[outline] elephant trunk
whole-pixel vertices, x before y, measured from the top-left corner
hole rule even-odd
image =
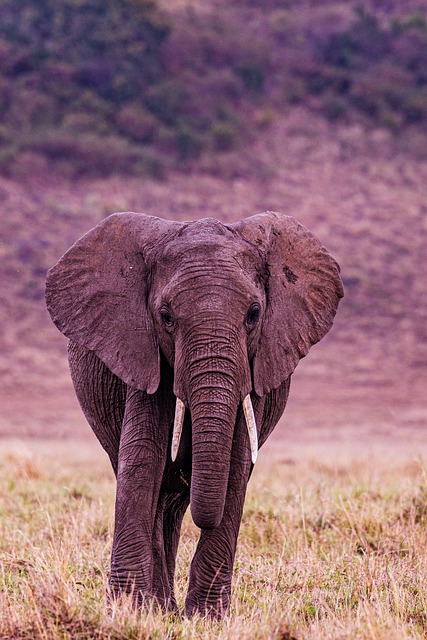
[[[183,417],[183,400],[190,411],[192,430],[192,471],[190,495],[190,506],[193,519],[196,525],[203,529],[211,529],[217,527],[222,520],[228,483],[232,447],[238,408],[243,399],[251,391],[251,377],[245,342],[239,334],[231,329],[225,334],[218,329],[226,323],[215,317],[210,323],[218,328],[214,339],[207,322],[194,325],[182,341],[177,344],[177,355],[175,361],[175,371],[174,392],[178,399],[177,404],[175,426],[172,445],[172,458],[176,457],[179,444],[179,433]]]
[[[199,386],[191,392],[190,407],[192,426],[192,472],[190,502],[192,516],[196,525],[203,529],[211,529],[219,526],[223,516],[230,467],[231,451],[237,411],[240,398],[236,385],[231,388],[225,388],[218,376],[217,383],[213,386],[209,375],[201,377]]]

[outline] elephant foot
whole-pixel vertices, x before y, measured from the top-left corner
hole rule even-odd
[[[158,610],[165,614],[168,614],[181,616],[179,608],[174,595],[168,596],[158,594],[148,593],[135,585],[128,584],[125,586],[116,584],[109,581],[107,588],[107,606],[110,612],[125,600],[127,605],[130,605],[136,609],[147,610]]]
[[[230,595],[223,593],[220,597],[213,599],[210,597],[199,598],[195,596],[188,596],[186,600],[184,614],[187,617],[193,617],[195,614],[205,618],[209,618],[215,620],[220,620],[225,616],[229,609]]]
[[[159,608],[164,614],[168,614],[181,616],[179,608],[175,599],[175,597],[171,597],[167,598],[154,595],[152,599],[152,603],[154,603],[154,606]]]
[[[125,585],[114,583],[110,581],[107,586],[107,605],[110,611],[119,605],[126,603],[127,606],[131,606],[135,608],[146,608],[151,600],[152,599],[152,595],[139,588],[134,584],[128,583]]]

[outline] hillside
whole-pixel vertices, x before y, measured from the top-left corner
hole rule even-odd
[[[231,3],[215,0],[209,2],[130,0],[4,0],[0,4],[0,172],[20,180],[26,167],[41,172],[52,167],[66,177],[100,177],[113,174],[161,176],[171,169],[189,168],[206,156],[238,148],[243,153],[248,140],[254,140],[262,129],[270,127],[285,109],[298,104],[332,122],[358,122],[369,127],[383,127],[405,139],[407,127],[416,131],[420,151],[427,147],[427,39],[426,0],[379,3],[369,0],[357,3],[265,0],[261,2],[246,0]]]
[[[333,331],[297,368],[285,426],[296,438],[329,433],[341,438],[394,431],[403,439],[415,438],[427,420],[424,397],[427,367],[427,246],[427,176],[426,81],[427,29],[423,2],[358,3],[325,2],[223,1],[130,2],[104,3],[94,0],[29,3],[6,1],[0,4],[0,281],[0,376],[0,435],[67,436],[89,434],[72,392],[65,356],[65,340],[51,323],[44,306],[44,281],[46,271],[81,234],[113,211],[134,210],[169,218],[190,219],[211,215],[227,222],[270,209],[292,214],[316,233],[341,264],[346,291]],[[94,63],[92,46],[105,52],[107,35],[115,55],[109,74],[87,75],[80,65]],[[130,81],[141,62],[138,106],[131,95],[114,93],[120,75]],[[77,43],[79,9],[90,11],[88,42]],[[95,20],[101,5],[106,7],[106,21]],[[135,23],[127,19],[134,10],[143,18]],[[135,37],[148,46],[134,49]],[[140,134],[149,121],[151,135]],[[145,65],[147,50],[152,63]]]

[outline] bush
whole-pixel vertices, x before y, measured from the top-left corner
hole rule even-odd
[[[425,19],[418,13],[402,16],[386,25],[380,22],[376,15],[364,9],[357,9],[353,23],[346,30],[332,34],[323,42],[318,43],[322,58],[327,67],[326,76],[324,67],[318,68],[313,77],[307,76],[307,88],[310,92],[320,94],[331,88],[345,97],[348,107],[358,110],[378,124],[394,127],[400,122],[424,124],[427,120],[426,97],[424,87],[427,82],[427,74],[425,62],[427,58],[427,28]],[[344,103],[327,98],[329,105],[325,105],[325,112],[330,117],[330,105],[335,104],[331,114],[337,113],[336,108],[340,103],[338,110],[344,107]],[[332,69],[338,72],[334,81],[330,81]],[[324,80],[328,77],[330,82]]]
[[[402,17],[396,18],[392,22],[392,27],[394,35],[400,36],[409,30],[417,29],[426,33],[427,29],[427,21],[424,15],[419,10],[414,13],[412,13]]]
[[[186,100],[186,93],[185,88],[181,82],[177,79],[163,81],[153,86],[148,92],[146,97],[146,101],[148,108],[153,115],[164,124],[169,125],[174,125],[179,119],[182,107]]]
[[[423,88],[423,90],[408,92],[404,97],[401,110],[407,123],[411,124],[418,123],[427,119],[427,89]]]
[[[158,125],[156,118],[140,103],[136,102],[128,103],[121,108],[116,117],[116,123],[119,131],[136,142],[144,142],[142,143],[152,142]]]
[[[66,131],[55,131],[46,133],[24,143],[23,148],[47,156],[55,167],[61,172],[76,176],[97,177],[118,173],[135,174],[143,173],[155,177],[162,177],[164,166],[160,158],[151,150],[131,144],[124,139],[112,135],[100,138],[92,134],[87,134],[77,137]]]
[[[241,64],[237,66],[236,71],[237,75],[241,78],[246,88],[258,93],[262,92],[264,86],[265,78],[264,71],[259,63],[253,62],[247,62]]]
[[[214,123],[212,129],[212,135],[214,147],[215,151],[226,151],[230,150],[233,146],[235,142],[236,138],[236,130],[234,126],[229,122],[222,122],[221,121]]]
[[[202,137],[185,125],[182,125],[178,130],[176,137],[176,146],[179,157],[182,160],[188,160],[197,158],[200,154],[205,145]]]
[[[345,115],[347,111],[347,103],[343,100],[336,96],[332,96],[325,100],[324,107],[324,113],[329,121],[336,121]]]
[[[195,7],[189,12],[170,2],[167,18],[151,0],[24,0],[3,0],[0,4],[0,100],[2,167],[16,154],[33,149],[70,171],[72,162],[76,162],[75,173],[88,172],[90,157],[94,163],[93,173],[129,170],[149,164],[154,172],[167,165],[178,167],[207,150],[226,153],[238,143],[242,133],[263,126],[260,113],[279,113],[288,105],[302,103],[333,121],[344,116],[396,129],[407,124],[426,129],[427,43],[427,22],[421,11],[381,13],[372,2],[354,11],[343,3],[310,3],[302,9],[297,2],[273,0],[261,3],[243,1]],[[103,145],[106,161],[97,158]]]

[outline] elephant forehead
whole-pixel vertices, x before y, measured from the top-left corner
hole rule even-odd
[[[243,269],[247,272],[254,272],[259,271],[261,266],[258,254],[239,237],[229,234],[224,236],[214,233],[201,233],[190,235],[186,234],[175,238],[162,248],[161,254],[157,258],[157,266],[162,270],[171,269],[175,272],[188,270],[196,267],[211,274],[222,269]]]
[[[245,271],[232,264],[216,261],[215,268],[209,268],[205,263],[187,264],[179,269],[169,278],[163,281],[163,297],[178,300],[182,297],[188,301],[203,303],[207,302],[209,307],[223,304],[228,299],[245,301],[253,298],[257,290],[257,284]]]
[[[234,238],[235,234],[233,230],[226,226],[217,219],[208,217],[185,223],[181,230],[179,232],[180,237],[187,238],[192,238],[199,239],[204,236],[212,237],[217,236],[224,239],[225,237]]]
[[[196,242],[179,242],[171,244],[156,263],[154,281],[157,280],[159,287],[154,287],[156,298],[179,303],[182,298],[187,304],[210,308],[220,307],[229,302],[235,306],[239,300],[244,304],[260,297],[257,292],[260,287],[258,268],[254,256],[250,255],[246,247],[242,247],[236,242],[219,243],[216,238],[200,239]]]

